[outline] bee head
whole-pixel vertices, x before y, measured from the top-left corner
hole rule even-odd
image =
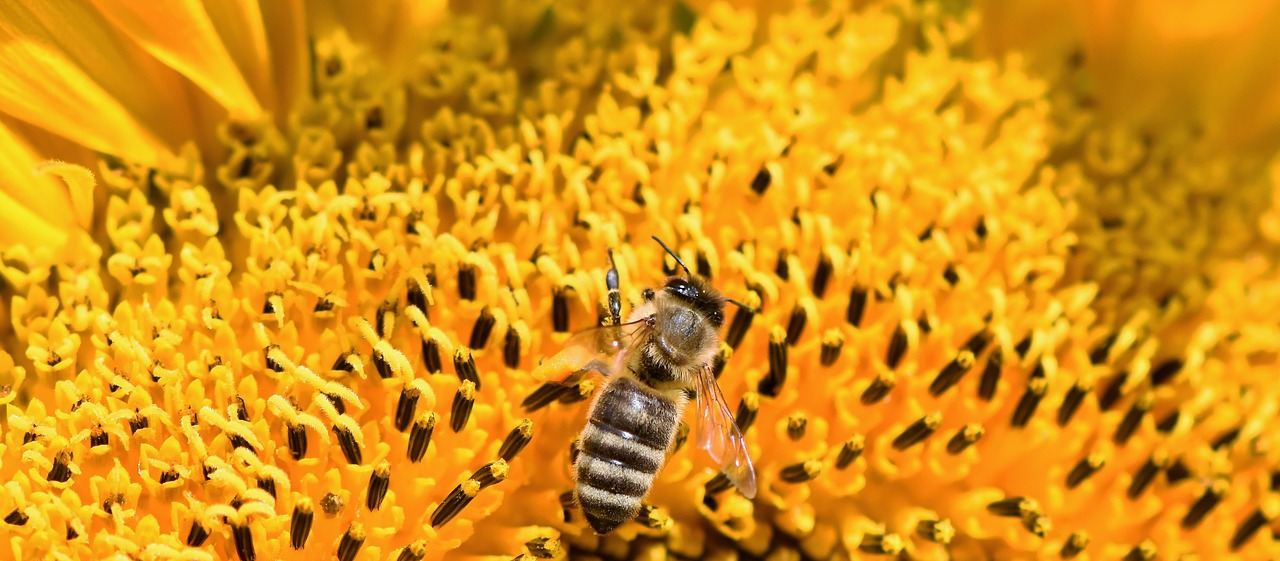
[[[677,276],[669,278],[664,285],[663,291],[699,311],[716,329],[724,324],[724,308],[727,300],[713,287],[706,281],[700,277],[690,275],[685,277]]]

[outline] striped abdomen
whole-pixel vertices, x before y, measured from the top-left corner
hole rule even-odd
[[[642,500],[648,493],[675,435],[681,413],[677,403],[653,391],[634,379],[620,376],[606,384],[590,410],[589,421],[580,438],[580,452],[575,463],[578,501],[589,523],[596,532],[604,534],[638,514]]]

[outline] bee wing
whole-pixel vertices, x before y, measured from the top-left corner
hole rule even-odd
[[[756,478],[753,465],[744,439],[716,381],[711,366],[707,365],[699,371],[695,381],[697,397],[696,437],[700,448],[706,451],[746,498],[754,498],[756,491]]]
[[[606,377],[624,367],[630,352],[636,347],[635,343],[648,334],[651,318],[647,317],[628,323],[590,328],[576,333],[566,341],[562,350],[536,367],[532,374],[536,380],[557,383],[563,385],[573,385],[588,372],[595,371]]]

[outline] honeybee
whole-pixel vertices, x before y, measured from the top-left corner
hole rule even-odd
[[[572,386],[590,371],[604,376],[605,382],[590,404],[587,424],[579,436],[579,452],[573,466],[576,499],[591,527],[599,534],[607,534],[624,522],[635,518],[670,450],[691,390],[696,394],[696,445],[707,452],[745,497],[755,498],[756,478],[749,452],[713,373],[712,361],[719,347],[726,303],[740,304],[725,297],[705,279],[695,275],[665,243],[653,237],[684,271],[684,276],[670,276],[659,291],[645,288],[642,301],[622,323],[616,266],[612,264],[606,278],[612,324],[579,332],[566,341],[565,348],[535,369],[535,377]]]

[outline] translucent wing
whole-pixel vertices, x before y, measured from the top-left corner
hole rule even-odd
[[[756,491],[756,478],[753,465],[744,439],[716,381],[712,368],[708,365],[700,370],[695,382],[697,397],[696,437],[700,448],[706,451],[746,498],[754,498]]]
[[[607,376],[624,367],[630,351],[638,346],[634,344],[647,335],[652,323],[652,317],[646,317],[629,323],[591,328],[576,333],[567,340],[562,350],[536,367],[532,374],[539,381],[558,383],[562,385],[572,385],[582,378],[587,372],[594,371]]]

